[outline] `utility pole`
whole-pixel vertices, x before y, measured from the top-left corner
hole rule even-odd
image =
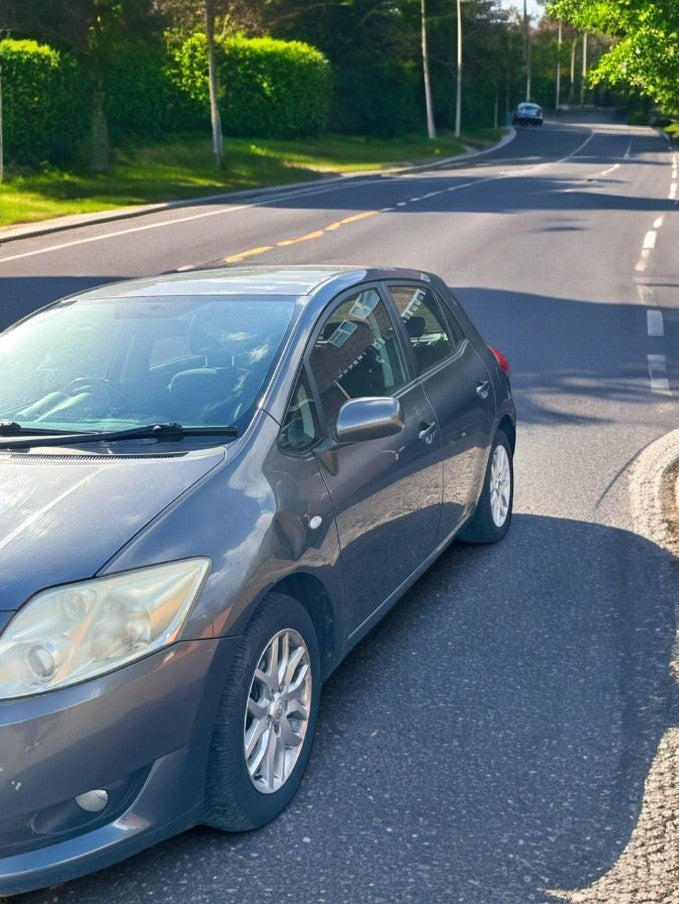
[[[575,62],[577,43],[577,37],[574,34],[571,47],[570,76],[570,82],[569,103],[575,103]]]
[[[456,99],[455,130],[455,137],[460,139],[461,131],[461,114],[462,92],[462,29],[461,0],[457,0],[457,38]]]
[[[531,96],[531,74],[532,58],[529,25],[529,19],[527,11],[527,0],[523,0],[524,39],[524,52],[526,71],[526,95],[525,100],[530,102]]]
[[[584,104],[587,73],[587,62],[588,40],[588,35],[586,31],[583,35],[582,65],[582,73],[581,90],[580,103],[582,107]]]
[[[562,24],[559,20],[558,27],[557,56],[556,73],[556,89],[555,108],[555,112],[558,113],[560,101],[561,66],[562,31]]]
[[[430,81],[427,42],[426,17],[425,0],[421,0],[421,40],[424,83],[427,125],[428,137],[430,140],[436,138],[436,131],[433,110]]]

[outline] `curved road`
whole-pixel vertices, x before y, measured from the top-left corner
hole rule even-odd
[[[488,341],[502,349],[510,361],[520,424],[516,461],[515,520],[506,541],[491,549],[454,545],[335,673],[325,688],[316,744],[302,790],[280,819],[256,833],[230,836],[198,828],[94,876],[20,898],[22,902],[238,902],[497,904],[676,901],[677,876],[667,878],[649,858],[642,837],[648,815],[656,829],[672,818],[672,790],[647,780],[677,721],[672,663],[677,591],[676,561],[633,530],[627,471],[640,451],[676,426],[679,356],[677,154],[653,131],[612,124],[546,125],[541,129],[522,129],[510,143],[486,155],[434,169],[338,180],[244,199],[213,200],[122,220],[3,243],[0,247],[0,323],[5,325],[42,303],[95,282],[217,262],[394,264],[434,270],[451,284]],[[608,891],[585,890],[607,875]]]

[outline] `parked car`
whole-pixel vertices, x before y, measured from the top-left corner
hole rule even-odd
[[[485,343],[442,280],[426,272],[319,267],[208,270],[118,283],[66,298],[28,317],[0,335],[0,895],[44,887],[103,867],[198,823],[236,832],[261,826],[283,810],[301,782],[313,738],[322,681],[455,537],[485,544],[502,539],[511,521],[515,416],[505,357]]]
[[[519,103],[514,113],[512,121],[514,125],[523,125],[527,126],[534,125],[543,125],[543,115],[542,108],[537,104],[529,102]]]

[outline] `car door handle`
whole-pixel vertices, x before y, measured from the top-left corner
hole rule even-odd
[[[421,429],[418,434],[418,438],[428,444],[432,442],[434,434],[437,428],[436,422],[428,424],[422,420],[421,425]]]
[[[487,398],[489,393],[490,385],[489,381],[485,380],[483,381],[477,381],[476,389],[476,393],[483,399]]]

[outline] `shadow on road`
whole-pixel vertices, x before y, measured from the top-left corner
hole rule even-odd
[[[599,303],[564,297],[544,296],[494,288],[452,287],[486,341],[500,348],[508,357],[520,424],[611,423],[620,423],[620,406],[624,404],[647,404],[649,396],[647,361],[646,309],[638,304]],[[655,305],[670,322],[674,311]]]
[[[325,686],[315,749],[302,790],[280,819],[256,833],[230,836],[199,828],[92,877],[70,883],[57,891],[58,901],[91,904],[108,901],[221,902],[299,901],[338,904],[361,902],[520,904],[553,901],[541,889],[582,887],[607,870],[625,848],[640,811],[644,782],[661,736],[677,719],[672,710],[674,687],[669,674],[674,626],[676,562],[648,541],[626,531],[563,519],[517,515],[506,541],[491,548],[454,544],[375,630],[353,652]],[[54,891],[22,896],[21,904],[46,904],[56,899]]]

